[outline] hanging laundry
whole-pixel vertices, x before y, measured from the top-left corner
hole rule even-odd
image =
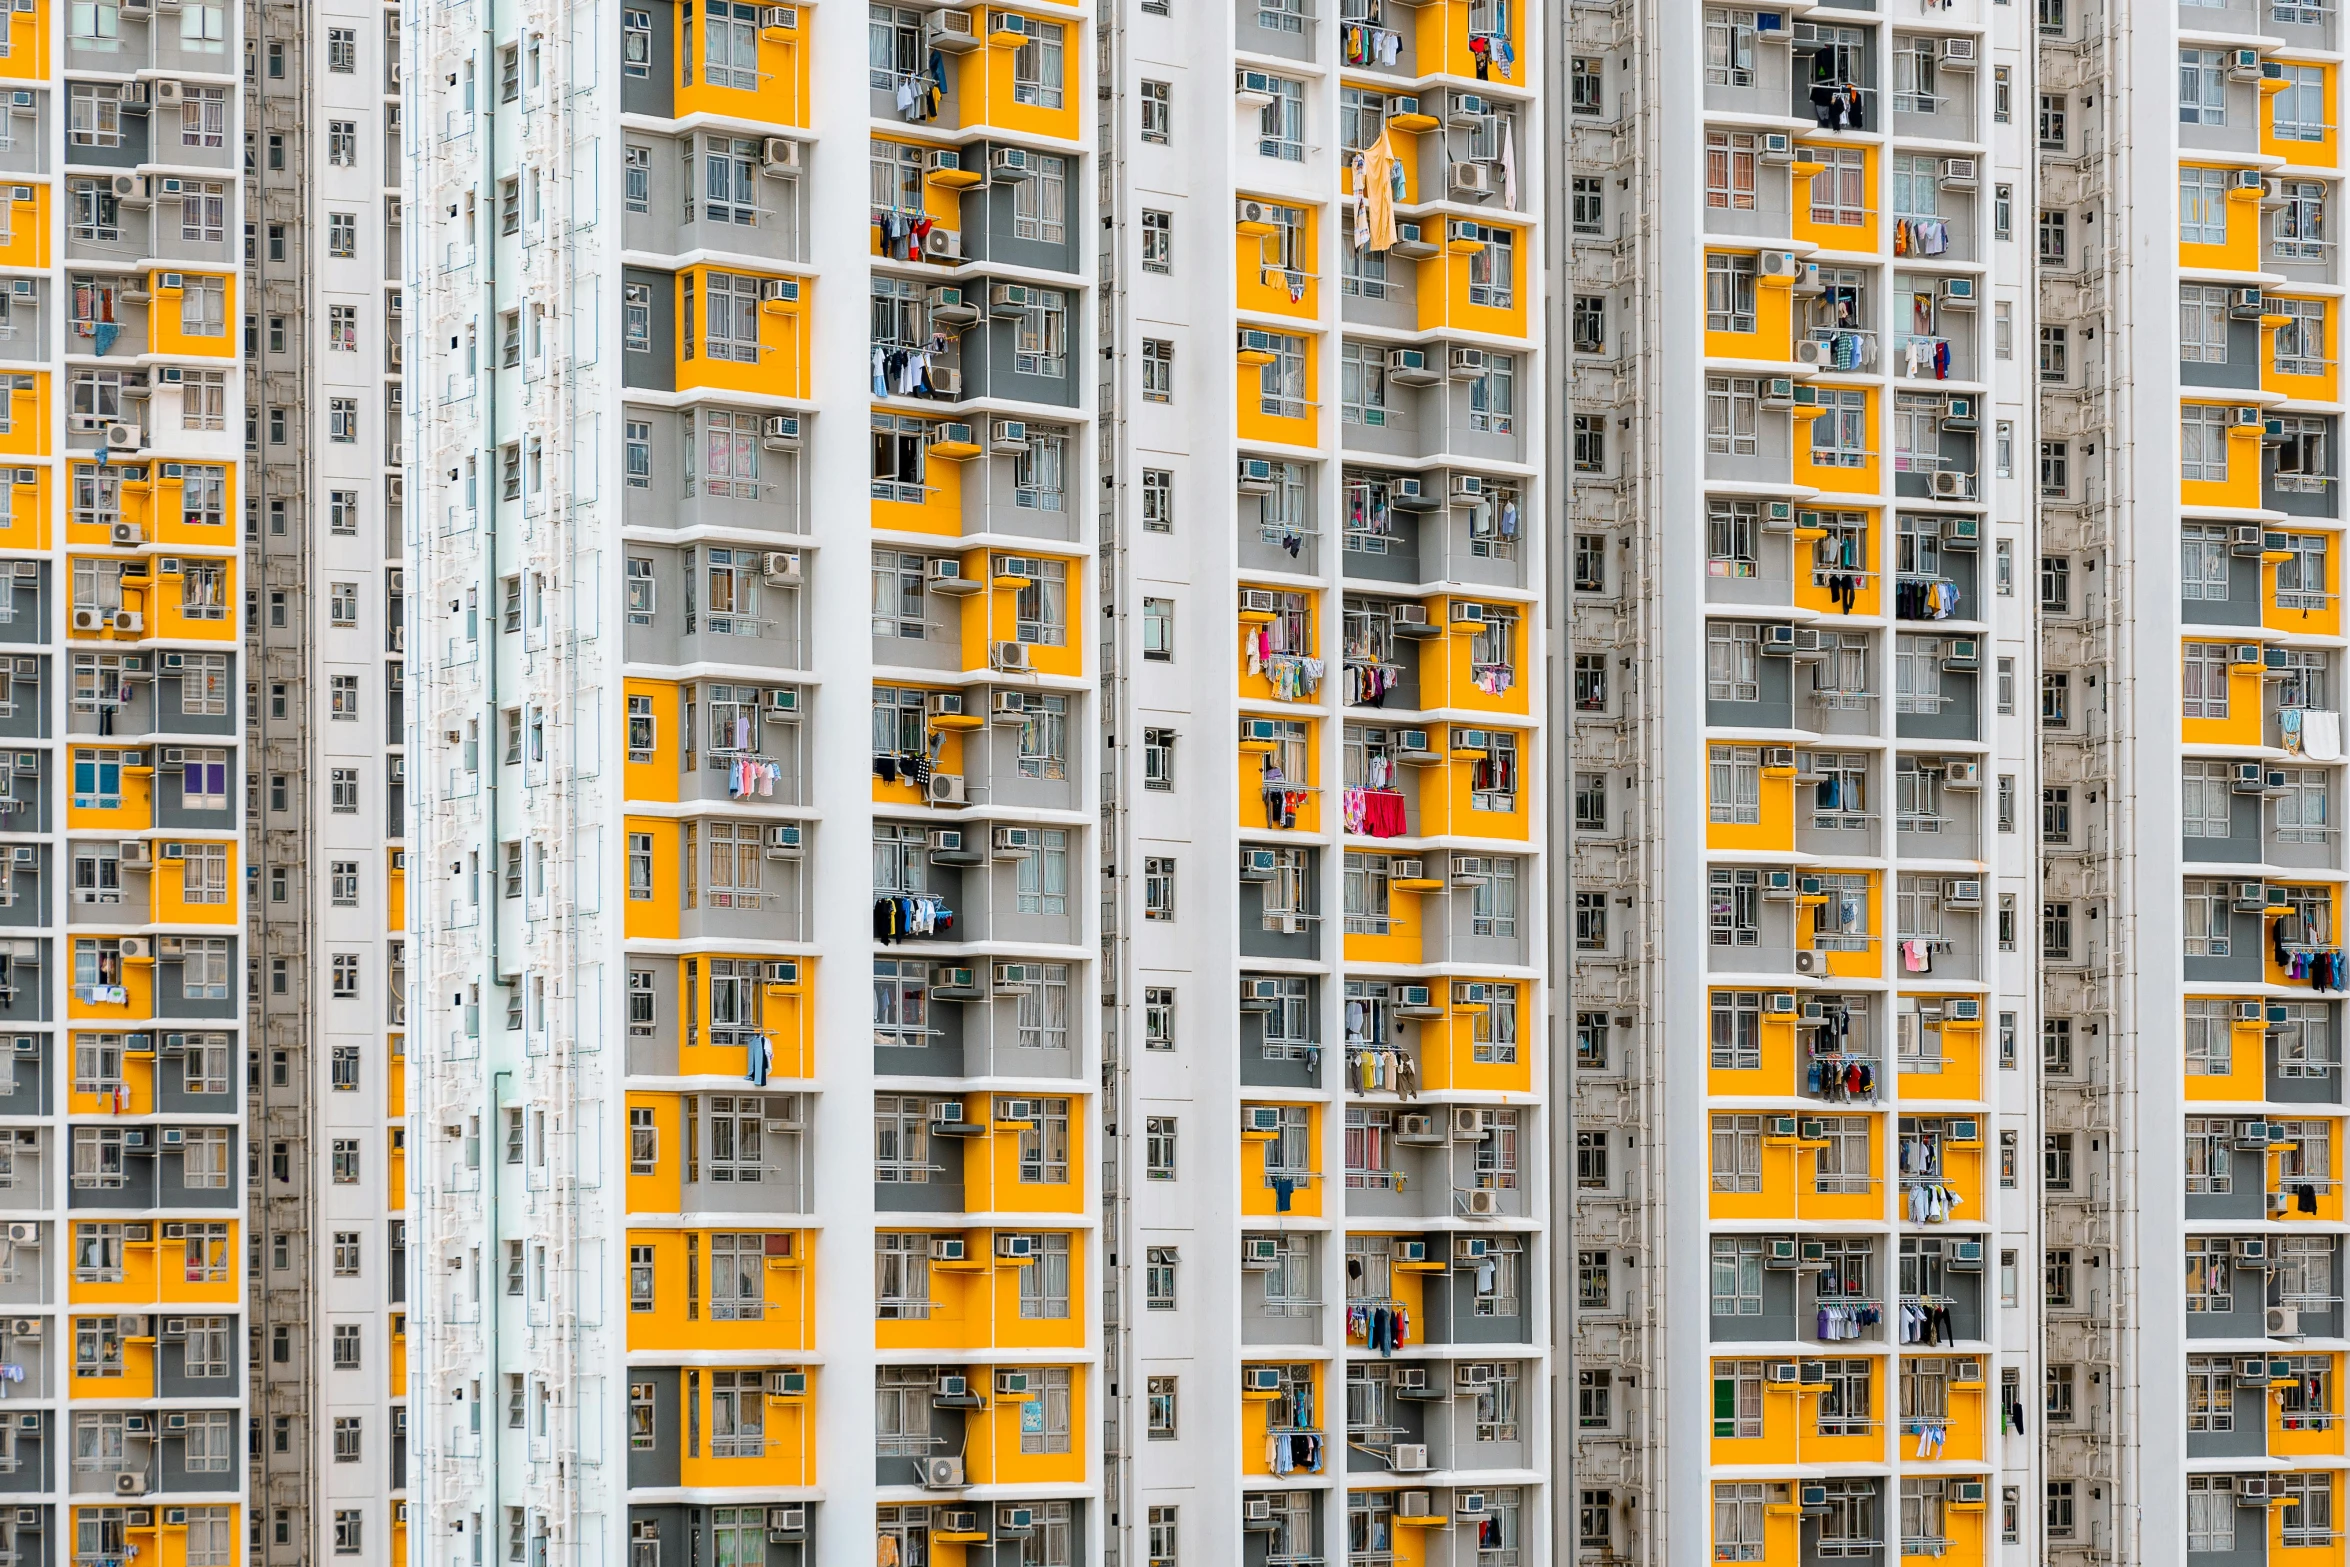
[[[1364,153],[1358,188],[1368,220],[1368,248],[1384,253],[1396,243],[1395,205],[1401,200],[1402,167],[1391,141],[1391,133],[1383,127],[1379,136]]]
[[[913,936],[942,934],[953,927],[955,916],[935,894],[884,896],[876,899],[873,914],[875,938],[885,944]]]
[[[2329,762],[2341,759],[2342,753],[2340,715],[2335,711],[2304,709],[2302,718],[2303,750],[2313,760]]]

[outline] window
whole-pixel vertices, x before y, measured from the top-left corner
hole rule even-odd
[[[2227,122],[2226,91],[2227,53],[2217,49],[2180,48],[2179,53],[2179,122],[2186,125],[2224,126]]]
[[[2186,362],[2227,363],[2227,352],[2229,288],[2214,285],[2187,284],[2180,287],[2181,360]]]
[[[2263,444],[2275,454],[2271,485],[2281,493],[2324,494],[2330,484],[2329,421],[2319,416],[2270,416],[2274,434]]]
[[[1298,80],[1271,75],[1267,79],[1272,99],[1260,110],[1257,149],[1260,156],[1291,162],[1303,162],[1306,143],[1304,84]]]
[[[2236,1549],[2236,1516],[2238,1507],[2233,1475],[2196,1474],[2186,1477],[2186,1548],[2189,1553],[2230,1553]],[[2199,1427],[2194,1424],[2193,1409],[2196,1395],[2192,1372],[2196,1362],[2190,1360],[2190,1431],[2227,1429],[2231,1427]],[[2225,1360],[2217,1362],[2225,1370]]]
[[[2181,479],[2188,482],[2224,483],[2229,472],[2228,427],[2231,416],[2229,409],[2205,405],[2189,405],[2181,408]]]
[[[2272,1475],[2273,1491],[2285,1499],[2279,1511],[2282,1528],[2282,1547],[2328,1547],[2334,1539],[2333,1526],[2334,1475],[2330,1472],[2301,1471]]]
[[[1064,102],[1064,26],[1030,18],[1016,17],[1028,40],[1015,51],[1013,61],[1014,102],[1048,109],[1060,109]]]
[[[1706,140],[1706,207],[1721,210],[1754,210],[1760,134],[1752,132],[1709,131]],[[1714,258],[1708,255],[1709,271]]]
[[[1032,157],[1030,177],[1013,183],[1014,238],[1056,245],[1066,242],[1068,161],[1058,156],[1039,154]],[[1031,289],[1032,297],[1040,293],[1062,306],[1063,296],[1057,291]]]
[[[1759,700],[1760,662],[1759,629],[1748,622],[1711,621],[1707,626],[1707,699],[1712,701],[1751,702]]]
[[[1147,661],[1172,662],[1174,657],[1174,600],[1161,598],[1145,598],[1143,602],[1143,656]]]
[[[2038,96],[2037,138],[2040,149],[2061,152],[2065,150],[2067,138],[2067,100],[2065,95],[2043,93]]]
[[[1146,856],[1144,860],[1144,917],[1146,921],[1171,922],[1175,919],[1175,858],[1166,856]]]
[[[1757,259],[1754,255],[1709,253],[1706,258],[1706,328],[1712,332],[1751,333],[1756,330]],[[1577,299],[1578,309],[1584,301]],[[1596,344],[1590,351],[1599,351]]]
[[[2312,376],[2325,374],[2328,364],[2325,341],[2326,307],[2322,300],[2282,298],[2274,295],[2263,295],[2263,313],[2283,316],[2283,320],[2273,331],[2274,368],[2277,375]]]
[[[2183,933],[2185,954],[2191,957],[2225,958],[2232,953],[2233,918],[2230,909],[2232,884],[2222,881],[2189,880],[2183,884]]]
[[[1760,1193],[1762,1186],[1763,1117],[1757,1115],[1714,1114],[1710,1119],[1711,1165],[1711,1190],[1727,1193]]]
[[[1755,825],[1760,823],[1761,753],[1757,746],[1709,746],[1709,820],[1716,824]]]
[[[1141,217],[1142,246],[1141,265],[1145,272],[1170,276],[1172,269],[1172,213],[1163,210],[1145,209]]]
[[[1514,428],[1515,356],[1487,351],[1485,375],[1470,383],[1470,405],[1469,426],[1471,430],[1499,434],[1510,434]]]
[[[114,83],[73,82],[69,90],[69,145],[89,147],[119,147],[123,144],[119,89]],[[78,29],[85,15],[91,19],[91,25],[107,30],[107,41],[101,46],[111,48],[116,6],[92,3],[73,7]]]
[[[2041,495],[2046,498],[2063,498],[2069,493],[2069,442],[2041,442],[2039,449],[2039,487]]]
[[[2178,175],[2181,243],[2224,246],[2227,239],[2227,170],[2181,166]],[[2045,226],[2042,243],[2045,249]],[[2044,227],[2048,215],[2043,213]]]
[[[2226,1237],[2190,1237],[2184,1241],[2186,1270],[2187,1310],[2190,1314],[2227,1313],[2234,1309],[2232,1273],[2232,1242]]]
[[[1171,84],[1165,81],[1145,80],[1140,83],[1140,137],[1143,142],[1164,145],[1169,142],[1171,134]]]
[[[2066,378],[2069,352],[2069,330],[2062,326],[2042,326],[2038,332],[2039,352],[2039,379],[2044,384],[2062,384]]]
[[[1601,295],[1575,295],[1572,300],[1570,310],[1570,335],[1573,352],[1592,354],[1604,353],[1606,348],[1606,299]],[[1713,326],[1716,294],[1713,261],[1717,258],[1709,257],[1708,280],[1709,330],[1751,330],[1751,326]],[[1735,314],[1726,308],[1723,312],[1725,318],[1735,320]],[[1727,298],[1730,290],[1723,290],[1723,297]],[[1723,261],[1742,259],[1723,257]]]
[[[2231,649],[2226,643],[2189,642],[2183,646],[2182,711],[2184,717],[2224,719],[2229,716],[2230,706],[2229,678]]]
[[[1596,116],[1604,113],[1603,63],[1597,58],[1589,56],[1572,56],[1570,63],[1570,112],[1574,114]]]
[[[1605,230],[1604,178],[1590,175],[1571,176],[1570,206],[1572,231],[1579,235],[1603,237]]]
[[[1147,402],[1170,403],[1172,398],[1172,376],[1174,345],[1168,340],[1145,338],[1142,347],[1142,397]]]
[[[2038,215],[2036,235],[2038,260],[2042,266],[2060,269],[2066,265],[2068,246],[2068,215],[2061,209],[2041,209]]]
[[[2230,575],[2229,528],[2223,524],[2182,524],[2180,576],[2182,600],[2223,603],[2228,599]]]
[[[2279,259],[2306,260],[2321,257],[2324,252],[2324,215],[2326,186],[2317,181],[2285,179],[2280,182],[2281,205],[2277,208],[2271,229],[2271,250]]]
[[[1786,1483],[1764,1482],[1722,1483],[1713,1485],[1713,1560],[1728,1563],[1765,1561],[1765,1519],[1768,1506],[1783,1504],[1788,1490]]]
[[[1706,424],[1708,453],[1750,455],[1759,453],[1759,382],[1753,377],[1708,376],[1706,383]]]

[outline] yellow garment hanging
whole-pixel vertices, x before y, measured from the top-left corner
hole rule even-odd
[[[1366,203],[1370,221],[1370,249],[1383,252],[1391,248],[1397,240],[1393,193],[1393,172],[1397,159],[1391,143],[1391,133],[1383,128],[1379,138],[1364,152],[1363,188],[1360,194]]]

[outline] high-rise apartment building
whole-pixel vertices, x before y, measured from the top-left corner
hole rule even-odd
[[[2042,330],[2033,205],[2066,110],[2034,95],[2041,10],[1961,0],[1917,6],[1569,6],[1561,17],[1565,227],[1556,322],[1566,363],[1555,610],[1567,623],[1565,807],[1555,839],[1572,869],[1570,950],[1559,983],[1574,1050],[1571,1244],[1573,1467],[1558,1548],[1586,1561],[2020,1560],[2060,1546],[2042,1520],[2044,1419],[2111,1458],[2118,1365],[2087,1353],[2042,1363],[2042,1301],[2084,1320],[2117,1309],[2116,1279],[2084,1250],[2042,1282],[2040,1191],[2104,1199],[2137,1174],[2090,1121],[2042,1132],[2040,1079],[2042,914],[2035,709],[2040,576],[2033,443],[2065,344]],[[2167,511],[2116,523],[2168,551]],[[2151,75],[2136,93],[2157,139],[2169,109]],[[2075,924],[2070,954],[2109,953],[2105,926]],[[2110,342],[2074,339],[2074,386]],[[2117,1035],[2079,1018],[2076,1061]],[[2083,558],[2074,593],[2106,591]],[[2144,224],[2113,204],[2121,241]]]
[[[27,0],[6,17],[0,162],[6,169],[0,369],[8,381],[0,644],[6,644],[0,894],[0,1183],[7,1228],[0,1254],[0,1378],[12,1407],[0,1427],[0,1552],[17,1563],[154,1559],[216,1566],[240,1560],[246,1527],[246,1259],[252,1244],[239,1197],[246,1152],[240,1083],[247,853],[239,830],[245,585],[237,532],[246,483],[235,324],[245,304],[238,268],[239,16],[211,0],[58,6]]]
[[[1116,1127],[1118,1549],[1133,1562],[1530,1561],[1548,1556],[1552,1470],[1545,834],[1559,804],[1547,742],[1543,425],[1550,402],[1543,253],[1550,137],[1540,9],[1492,3],[1317,7],[1270,0],[1219,11],[1144,2],[1111,20],[1103,150],[1115,170],[1101,275],[1111,363],[1102,408],[1109,760],[1106,1008]]]
[[[531,1564],[1371,1563],[2336,1560],[2341,1478],[2340,660],[2337,17],[2295,0],[2133,11],[2073,0],[1719,6],[1166,0],[865,10],[818,4],[465,2],[410,17],[403,145],[393,32],[257,20],[250,602],[256,1123],[257,1463],[273,1549]]]
[[[404,1559],[405,1356],[404,857],[403,597],[399,7],[302,10],[254,3],[243,15],[244,183],[245,528],[246,936],[250,951],[245,1090],[252,1128],[247,1215],[252,1296],[251,1561],[291,1563]]]
[[[1094,572],[1090,16],[1058,5],[943,11],[656,1],[642,5],[434,4],[409,17],[414,236],[404,263],[411,352],[409,585],[418,602],[413,923],[414,1396],[413,1553],[456,1562],[812,1562],[851,1553],[922,1563],[989,1540],[1038,1564],[1094,1559],[1101,1546],[1104,1234],[1094,857],[1100,724]]]
[[[2043,962],[2048,1385],[2089,1394],[2069,1425],[2049,1419],[2044,1531],[2049,1558],[2332,1559],[2342,1551],[2341,899],[2341,259],[2341,16],[2331,8],[2269,3],[2166,10],[2152,29],[2094,8],[2040,7],[2036,261],[2040,274],[2039,590],[2046,894]]]
[[[1539,616],[1543,137],[1530,16],[1500,3],[1341,19],[1284,4],[1197,24],[1146,5],[1105,25],[1080,8],[475,5],[427,6],[409,19],[414,235],[406,257],[413,658],[414,1283],[415,1551],[460,1562],[1078,1561],[1381,1556],[1453,1536],[1481,1554],[1535,1549],[1549,1512]]]

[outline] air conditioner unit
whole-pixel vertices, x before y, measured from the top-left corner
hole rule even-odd
[[[1795,358],[1798,363],[1815,368],[1828,368],[1832,366],[1834,345],[1826,340],[1803,340],[1795,344]]]
[[[1978,182],[1978,166],[1976,158],[1953,158],[1942,159],[1938,184],[1944,189],[1974,189]]]
[[[768,828],[765,841],[765,855],[767,859],[786,860],[799,858],[803,847],[803,828],[798,824],[776,824]]]
[[[1792,252],[1769,250],[1760,253],[1757,257],[1757,271],[1762,278],[1791,280],[1796,277],[1800,268],[1800,261]]]
[[[934,1236],[930,1242],[930,1256],[933,1261],[960,1262],[967,1259],[967,1242],[960,1237]],[[933,1117],[935,1121],[937,1107],[933,1108]]]
[[[1039,170],[1034,156],[1023,148],[998,146],[992,149],[989,156],[989,170],[992,179],[1021,180],[1033,177]]]
[[[990,422],[990,450],[1005,454],[1019,454],[1030,450],[1030,435],[1025,421],[995,419]]]
[[[1452,163],[1448,170],[1448,193],[1457,196],[1485,197],[1494,194],[1497,184],[1492,164],[1481,161],[1461,161]]]
[[[1929,492],[1934,498],[1964,500],[1973,498],[1973,476],[1956,470],[1946,469],[1936,469],[1929,476]]]
[[[1939,62],[1944,69],[1972,71],[1977,63],[1977,41],[1971,37],[1950,37],[1941,40]]]
[[[799,416],[793,414],[767,415],[762,424],[762,444],[769,449],[784,450],[796,449],[800,443],[801,425]]]
[[[1463,1193],[1465,1214],[1470,1217],[1495,1217],[1501,1212],[1500,1194],[1497,1190],[1479,1188]]]
[[[769,551],[762,554],[762,576],[769,585],[799,585],[802,579],[801,555],[796,551]]]
[[[932,773],[927,788],[927,803],[936,806],[962,806],[967,804],[966,781],[963,775],[939,773]]]
[[[1399,221],[1396,225],[1396,239],[1390,250],[1390,254],[1400,259],[1419,260],[1431,258],[1437,253],[1438,247],[1424,236],[1420,223]]]
[[[1271,460],[1256,458],[1243,458],[1238,461],[1237,484],[1241,493],[1270,493],[1274,487],[1276,478],[1276,466]]]
[[[139,426],[125,423],[116,423],[107,425],[105,432],[106,445],[111,449],[125,451],[136,451],[143,445],[143,433]]]
[[[115,522],[110,525],[110,543],[118,547],[136,547],[144,543],[142,524],[128,522]]]
[[[922,238],[923,253],[926,259],[943,262],[959,261],[962,256],[959,230],[933,227]]]
[[[2264,1314],[2264,1332],[2267,1337],[2292,1338],[2301,1336],[2298,1308],[2289,1307],[2267,1307]]]
[[[2228,71],[2229,79],[2241,81],[2259,81],[2263,74],[2260,52],[2255,48],[2245,47],[2231,50]]]
[[[1802,948],[1793,952],[1793,969],[1798,975],[1816,976],[1826,971],[1826,954],[1816,949]]]
[[[1977,280],[1971,277],[1950,277],[1942,280],[1939,291],[1939,297],[1943,305],[1951,307],[1972,308],[1977,300]]]
[[[1762,138],[1760,155],[1763,162],[1776,165],[1791,165],[1795,160],[1795,145],[1792,137],[1786,132],[1765,132]]]
[[[1256,1134],[1278,1134],[1282,1124],[1282,1116],[1279,1107],[1273,1106],[1246,1106],[1245,1131]]]
[[[1429,365],[1427,351],[1415,348],[1394,348],[1388,352],[1388,376],[1391,381],[1403,385],[1427,385],[1440,378]]]
[[[966,53],[981,48],[982,40],[976,35],[970,14],[953,8],[930,12],[925,21],[924,37],[925,47],[948,53]]]
[[[926,1489],[959,1489],[965,1486],[963,1457],[957,1456],[949,1457],[936,1456],[919,1459],[921,1486]]]
[[[1397,1443],[1392,1448],[1391,1469],[1398,1473],[1421,1473],[1429,1470],[1429,1449],[1427,1444]]]
[[[1482,378],[1487,372],[1487,357],[1484,349],[1471,347],[1454,347],[1449,352],[1447,361],[1449,377],[1460,380]]]
[[[1009,672],[1026,672],[1031,668],[1029,645],[1015,641],[996,641],[991,644],[991,665],[997,670]]]
[[[797,175],[804,165],[801,143],[793,139],[781,137],[767,137],[762,140],[761,149],[762,169],[770,175],[781,176]]]

